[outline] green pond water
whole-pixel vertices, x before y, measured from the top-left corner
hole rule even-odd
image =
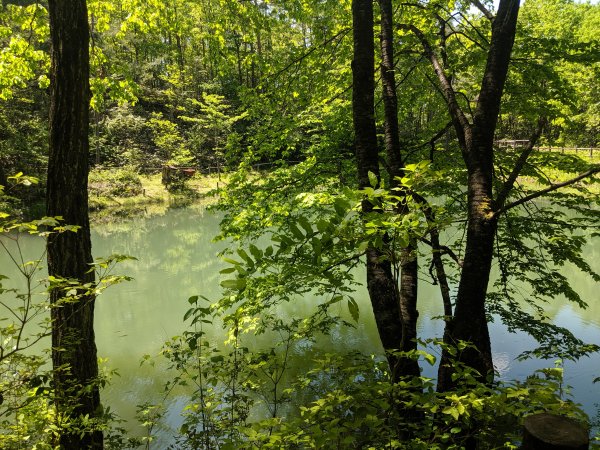
[[[220,270],[224,265],[216,255],[226,244],[211,242],[218,231],[218,217],[197,208],[167,210],[164,214],[130,219],[116,223],[95,225],[92,230],[93,252],[95,256],[106,256],[117,252],[137,257],[138,261],[127,261],[119,266],[117,273],[133,276],[134,280],[111,288],[98,298],[95,323],[99,356],[107,359],[106,366],[120,373],[102,393],[102,401],[130,423],[126,427],[136,434],[142,433],[142,428],[133,421],[137,404],[161,401],[163,384],[172,376],[160,362],[153,367],[139,364],[144,354],[157,355],[165,340],[184,331],[183,316],[188,307],[187,298],[193,295],[202,295],[211,298],[219,298]],[[579,337],[591,343],[600,344],[600,306],[599,285],[573,268],[565,267],[562,272],[571,279],[576,289],[590,305],[585,311],[559,298],[547,305],[546,310],[555,323],[570,329]],[[503,379],[522,379],[538,368],[553,366],[553,361],[529,360],[518,363],[514,358],[523,351],[534,348],[535,341],[523,333],[508,333],[503,325],[497,322],[490,325],[495,365]],[[318,343],[319,347],[335,351],[358,350],[368,353],[380,352],[381,348],[365,288],[356,292],[356,299],[360,307],[360,321],[355,329],[341,328]],[[596,414],[600,396],[600,383],[594,385],[591,380],[600,375],[600,355],[594,355],[576,362],[565,362],[565,382],[573,387],[574,397],[592,417]],[[443,314],[438,287],[423,280],[420,284],[419,327],[422,338],[440,336],[443,328],[441,320],[434,318]],[[170,427],[177,427],[180,422],[179,414],[186,400],[182,395],[169,398],[161,434],[162,439],[168,439]],[[306,297],[280,307],[278,313],[285,317],[297,317],[311,313],[318,299]],[[19,242],[27,258],[38,258],[44,245],[39,239],[26,237]],[[600,243],[597,239],[586,246],[586,253],[593,268],[600,271]],[[0,256],[0,273],[11,274],[10,264],[3,252]],[[209,336],[216,342],[224,340],[225,332],[215,325]],[[268,345],[270,337],[262,336],[254,343]],[[435,375],[434,369],[425,367],[425,375]],[[347,315],[344,304],[338,304],[339,312]]]

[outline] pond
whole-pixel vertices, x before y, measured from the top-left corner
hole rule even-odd
[[[94,225],[92,234],[94,256],[105,256],[115,253],[133,255],[139,260],[121,263],[116,272],[134,277],[132,281],[110,288],[98,299],[95,327],[99,355],[107,359],[106,366],[119,374],[103,392],[103,402],[131,423],[126,427],[138,435],[144,431],[133,421],[138,403],[162,401],[162,387],[171,375],[160,366],[140,365],[143,355],[156,356],[166,340],[184,331],[183,316],[188,307],[187,298],[193,295],[202,295],[210,299],[219,297],[220,270],[224,265],[216,254],[225,247],[223,243],[213,243],[212,239],[218,232],[218,218],[200,208],[191,207],[184,209],[170,209],[163,214],[124,220],[117,223]],[[558,298],[545,309],[555,323],[568,328],[585,341],[600,345],[600,306],[597,294],[598,285],[575,269],[565,268],[563,272],[590,306],[585,311]],[[522,333],[510,334],[502,324],[495,322],[490,327],[495,364],[503,379],[522,379],[538,368],[553,366],[553,361],[529,360],[519,363],[514,358],[523,351],[534,348],[534,340]],[[381,348],[366,290],[361,288],[355,295],[361,311],[358,328],[339,330],[318,344],[322,347],[339,351],[354,349],[369,353],[381,352]],[[600,373],[600,355],[594,355],[574,363],[565,362],[565,383],[572,386],[574,396],[590,416],[596,415],[600,396],[600,385],[591,383]],[[438,288],[424,281],[420,283],[419,327],[422,337],[440,336],[443,328],[442,321],[434,318],[443,314]],[[299,316],[312,310],[314,299],[304,297],[303,301],[283,305],[278,312],[283,316]],[[182,398],[167,400],[166,426],[178,427]],[[600,270],[600,243],[597,239],[586,246],[586,254],[594,269]],[[41,248],[40,240],[26,239],[21,243],[28,257],[34,257]],[[224,331],[216,326],[211,332],[211,338],[217,342],[225,339]],[[9,262],[2,253],[0,262],[4,274]],[[432,368],[425,368],[428,376],[434,375]],[[169,433],[166,428],[161,434],[166,437]],[[348,314],[340,304],[340,312]]]

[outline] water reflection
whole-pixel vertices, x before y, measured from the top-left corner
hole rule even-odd
[[[138,378],[153,376],[152,382],[146,382],[138,398],[148,398],[160,388],[156,373],[144,368],[140,370],[136,362],[144,352],[155,353],[165,339],[182,331],[181,318],[187,306],[186,300],[189,295],[202,294],[209,298],[218,298],[218,270],[222,267],[215,254],[224,247],[210,242],[219,229],[216,218],[207,213],[188,209],[168,212],[165,216],[131,222],[131,229],[114,232],[100,229],[94,237],[95,253],[127,252],[138,257],[140,262],[128,263],[127,271],[137,280],[104,295],[98,314],[98,339],[101,353],[110,357],[114,366]],[[558,324],[573,330],[577,336],[589,342],[600,343],[600,306],[596,300],[596,284],[574,268],[568,275],[582,296],[589,304],[588,310],[584,311],[559,299],[545,306],[545,312]],[[491,327],[495,365],[503,379],[522,378],[532,373],[535,369],[553,365],[553,361],[530,360],[517,363],[514,358],[523,351],[535,347],[535,341],[523,333],[508,333],[504,326],[496,322]],[[334,331],[330,337],[318,343],[323,350],[358,350],[370,353],[380,351],[380,344],[365,290],[356,293],[361,309],[361,320],[356,329],[342,328]],[[596,355],[580,361],[576,365],[566,362],[566,382],[575,385],[575,395],[590,414],[595,413],[594,404],[600,397],[591,380],[600,373],[600,358]],[[419,330],[423,337],[440,336],[443,329],[442,320],[434,319],[443,313],[438,287],[422,282],[419,287],[421,296]],[[280,306],[279,315],[287,318],[303,316],[311,311],[317,300],[305,297],[303,301],[295,301]],[[132,386],[124,379],[111,386],[109,396],[118,396],[121,386]],[[270,336],[259,336],[254,341],[256,346],[273,344]],[[587,255],[599,255],[599,243],[595,241],[586,248]],[[218,342],[224,339],[224,332],[216,327],[212,332],[213,339]],[[435,368],[425,367],[425,375],[435,375]],[[347,314],[344,304],[337,304],[338,312]],[[110,345],[116,340],[122,340],[117,346]],[[600,259],[589,258],[597,265]],[[120,337],[125,331],[129,337]],[[135,389],[140,389],[141,380]]]
[[[134,418],[137,403],[161,401],[164,382],[171,376],[163,366],[139,365],[144,354],[155,356],[165,341],[183,330],[182,316],[188,308],[187,297],[194,295],[203,295],[209,298],[219,298],[219,274],[222,264],[217,256],[224,244],[211,242],[218,231],[218,219],[201,208],[172,209],[156,216],[133,218],[119,223],[95,224],[92,235],[94,255],[126,254],[137,257],[139,261],[127,261],[119,266],[117,273],[133,276],[134,280],[110,289],[98,299],[96,318],[96,332],[99,354],[108,359],[107,367],[117,369],[120,374],[103,393],[103,401],[126,419]],[[600,305],[597,294],[597,284],[576,270],[567,267],[562,270],[590,306],[585,312],[559,298],[545,306],[545,311],[557,324],[573,330],[576,336],[588,342],[600,344]],[[535,341],[523,333],[510,334],[502,324],[495,322],[490,325],[495,364],[503,379],[524,378],[538,368],[552,366],[553,361],[530,360],[518,363],[513,359],[521,352],[535,347]],[[361,310],[360,323],[354,328],[340,328],[318,344],[321,349],[338,351],[357,350],[369,353],[380,352],[380,344],[365,289],[355,294]],[[575,399],[582,403],[589,414],[596,414],[594,403],[600,401],[599,386],[591,383],[592,378],[600,375],[600,357],[595,355],[575,363],[566,362],[566,383],[574,386]],[[443,313],[438,287],[422,282],[420,286],[420,310],[419,331],[423,337],[440,336],[443,328],[441,320],[435,318]],[[301,317],[312,311],[317,299],[307,297],[280,306],[278,313],[282,318]],[[170,401],[166,419],[171,426],[178,426],[183,397],[175,395]],[[38,258],[43,247],[41,240],[25,237],[21,243],[27,257]],[[594,270],[600,270],[600,242],[596,240],[585,248]],[[210,338],[216,343],[225,340],[225,332],[219,327],[213,327]],[[263,335],[254,339],[254,345],[272,345],[272,337]],[[1,254],[0,263],[4,274],[11,267]],[[349,319],[345,306],[341,303],[334,306]],[[427,376],[435,375],[435,368],[423,367]],[[298,358],[303,359],[308,348],[299,349]]]

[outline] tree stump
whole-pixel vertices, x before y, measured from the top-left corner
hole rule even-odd
[[[524,432],[521,450],[585,450],[589,449],[589,438],[588,429],[576,421],[565,417],[546,413],[541,413],[526,417],[524,420]]]

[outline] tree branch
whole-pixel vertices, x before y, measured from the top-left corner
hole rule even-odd
[[[417,145],[409,147],[406,151],[406,157],[404,162],[413,154],[423,147],[430,146],[430,160],[433,161],[434,159],[435,143],[446,134],[453,124],[452,122],[448,122],[443,128],[436,132],[436,134],[431,138],[429,140]]]
[[[325,47],[340,37],[345,36],[352,28],[344,28],[334,35],[330,37],[321,43],[312,47],[307,51],[301,55],[297,58],[293,60],[281,69],[274,73],[265,77],[267,81],[271,82],[276,80],[279,76],[285,72],[293,66],[301,62],[309,56],[314,52],[319,49]]]
[[[514,166],[512,171],[503,185],[495,201],[496,209],[502,208],[507,198],[514,186],[514,184],[524,167],[538,140],[547,121],[546,117],[541,117],[538,121],[537,127],[530,138],[527,147],[522,152]]]
[[[475,26],[469,19],[466,15],[459,11],[451,16],[453,17],[454,19],[457,15],[461,17],[463,21],[467,23],[473,30],[482,40],[489,47],[490,43],[487,38],[487,37],[482,34],[478,27]]]
[[[460,106],[457,100],[455,92],[448,77],[430,44],[423,32],[413,25],[407,24],[399,24],[400,29],[411,31],[421,43],[426,55],[430,61],[439,80],[444,98],[448,106],[450,114],[460,139],[464,142],[465,136],[467,132],[470,128],[470,124]]]
[[[454,35],[460,35],[462,36],[471,42],[482,50],[487,51],[487,49],[480,43],[474,39],[472,38],[462,31],[458,31],[451,27],[452,32],[447,35],[447,39]]]
[[[564,187],[571,185],[577,182],[590,176],[600,172],[600,166],[596,166],[583,173],[574,178],[561,183],[553,184],[547,188],[540,191],[535,192],[524,197],[501,208],[497,210],[494,214],[495,217],[515,207],[523,204],[528,202],[532,200]]]
[[[480,139],[487,141],[491,144],[493,140],[493,136],[500,110],[501,99],[508,71],[511,53],[513,47],[520,0],[501,0],[498,9],[497,15],[492,24],[492,37],[483,78],[477,103],[472,120],[474,128],[478,129],[481,133]]]
[[[493,21],[495,18],[494,14],[482,3],[478,0],[471,0],[471,2],[475,7],[481,11],[488,20]]]
[[[438,240],[437,246],[434,241],[429,240],[421,236],[420,241],[430,246],[435,251],[436,251],[441,255],[448,255],[458,266],[462,268],[463,264],[461,260],[454,252],[454,251],[447,246],[443,245],[440,245]]]

